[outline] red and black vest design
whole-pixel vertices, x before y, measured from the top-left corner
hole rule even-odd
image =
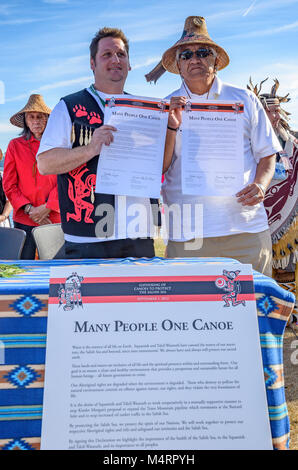
[[[115,199],[114,195],[103,194],[95,193],[96,175],[99,155],[97,155],[86,163],[68,173],[58,175],[58,181],[59,203],[62,209],[61,214],[61,221],[64,234],[86,237],[96,237],[96,225],[104,217],[107,221],[103,228],[104,236],[109,237],[114,234],[114,211]],[[72,148],[88,144],[95,129],[103,125],[104,115],[97,102],[88,91],[85,89],[62,98],[67,107],[72,124],[72,132],[71,139],[73,144]],[[100,211],[100,206],[107,203],[112,210],[107,212]]]
[[[104,218],[104,223],[100,224],[100,236],[109,237],[113,235],[115,226],[114,219],[115,195],[95,193],[96,177],[99,156],[97,155],[86,163],[68,173],[58,175],[58,184],[59,202],[61,209],[61,221],[63,230],[65,234],[85,237],[94,237],[98,236],[98,231],[96,234],[96,225]],[[88,144],[95,129],[103,125],[104,119],[104,115],[95,98],[85,89],[62,98],[67,107],[72,124],[72,132],[71,139],[73,143],[72,148]],[[161,226],[161,215],[159,209],[158,199],[151,198],[150,201],[155,225]],[[103,205],[107,205],[113,210],[105,211]]]

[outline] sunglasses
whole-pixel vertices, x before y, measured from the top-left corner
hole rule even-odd
[[[211,50],[206,48],[201,48],[195,51],[188,50],[185,50],[179,54],[179,59],[186,60],[188,60],[192,58],[194,54],[195,54],[197,58],[205,58],[213,54]]]

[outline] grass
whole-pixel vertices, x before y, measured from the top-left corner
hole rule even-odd
[[[158,238],[154,240],[155,255],[158,257],[164,257],[165,251],[165,245],[162,239],[160,238]]]

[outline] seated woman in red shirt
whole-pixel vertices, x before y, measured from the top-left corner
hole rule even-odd
[[[13,219],[15,227],[25,230],[27,235],[22,254],[20,259],[35,259],[36,246],[31,231],[35,226],[60,222],[60,216],[56,175],[40,175],[36,163],[36,156],[42,135],[46,126],[50,110],[45,103],[41,95],[33,94],[29,99],[24,108],[10,118],[10,122],[14,125],[23,129],[21,136],[10,141],[5,156],[3,179],[3,187],[7,197],[13,206]]]

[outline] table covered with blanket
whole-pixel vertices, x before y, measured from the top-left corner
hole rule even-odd
[[[221,258],[193,258],[169,260],[159,258],[135,260],[127,259],[113,260],[83,260],[15,261],[4,261],[2,266],[6,267],[7,277],[0,277],[0,450],[28,449],[32,450],[40,448],[45,362],[50,267],[68,265],[90,265],[140,263],[168,264],[175,263],[229,262],[232,260]],[[294,305],[294,295],[282,289],[274,280],[254,271],[253,274],[264,375],[273,445],[274,449],[289,449],[289,439],[290,427],[284,387],[283,364],[283,337],[286,324]]]

